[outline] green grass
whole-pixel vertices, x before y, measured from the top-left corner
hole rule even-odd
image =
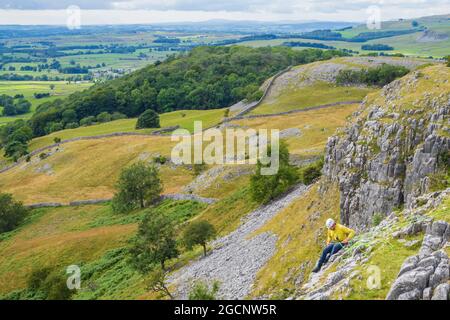
[[[439,208],[435,210],[431,213],[430,214],[434,219],[439,220],[443,220],[449,223],[450,223],[450,197],[444,200]]]
[[[114,133],[117,132],[135,132],[150,133],[156,129],[135,130],[136,119],[123,119],[101,124],[59,131],[46,136],[41,137],[31,140],[29,148],[31,151],[54,143],[54,138],[58,137],[64,140],[78,137],[95,136]],[[162,114],[160,116],[160,123],[162,128],[174,126],[178,125],[182,128],[193,132],[194,128],[194,121],[202,121],[203,129],[219,123],[222,119],[226,109],[215,109],[213,110],[186,110],[178,111]]]
[[[345,87],[337,86],[322,82],[318,82],[311,86],[298,88],[287,89],[276,97],[268,99],[250,113],[253,114],[269,114],[307,108],[310,107],[339,102],[350,101],[357,101],[362,100],[369,93],[374,90],[369,88]]]
[[[70,83],[63,81],[46,81],[48,82],[40,81],[0,81],[0,94],[6,94],[12,96],[19,94],[23,94],[28,101],[32,104],[31,112],[27,114],[13,117],[4,117],[0,116],[0,125],[20,119],[29,119],[39,104],[61,98],[66,97],[72,93],[77,91],[81,91],[90,87],[93,83]],[[39,99],[34,98],[34,93],[47,93],[51,93],[50,97]],[[49,88],[52,83],[55,87],[53,91]]]
[[[215,228],[219,235],[224,235],[236,229],[241,224],[241,218],[258,207],[258,204],[252,200],[250,190],[248,186],[244,186],[239,188],[232,193],[206,209],[198,218],[210,222]]]
[[[391,239],[384,242],[376,248],[373,254],[365,265],[358,268],[362,276],[361,278],[355,278],[350,281],[350,285],[352,289],[351,293],[344,299],[351,300],[384,300],[388,293],[400,270],[401,266],[406,258],[417,254],[420,246],[407,247],[402,243],[395,239]],[[367,269],[370,266],[375,266],[380,268],[381,274],[381,288],[377,289],[369,289],[367,286],[367,280],[370,275]],[[408,238],[408,240],[419,239],[419,240],[423,237],[423,233],[414,237]]]
[[[330,217],[338,219],[339,213],[339,192],[337,186],[318,182],[314,185],[300,197],[294,200],[291,205],[282,210],[254,234],[268,232],[276,234],[278,238],[275,254],[258,273],[250,297],[258,297],[269,294],[275,299],[284,299],[298,287],[297,281],[307,281],[311,270],[320,255],[326,234],[323,229],[326,219]]]
[[[425,26],[430,30],[441,33],[446,33],[449,37],[447,40],[436,42],[418,42],[417,39],[422,32],[372,40],[363,43],[339,41],[325,41],[299,38],[249,41],[240,43],[240,45],[244,45],[253,47],[272,46],[280,45],[284,42],[289,41],[294,41],[320,43],[342,49],[349,49],[360,52],[360,54],[365,54],[369,52],[361,49],[361,46],[367,44],[385,44],[394,47],[394,51],[384,51],[389,54],[400,53],[410,56],[428,57],[431,56],[438,58],[448,55],[450,51],[450,27],[447,16],[437,17],[428,17],[421,19],[382,22],[381,30],[369,30],[366,25],[360,25],[350,29],[340,32],[344,37],[349,38],[356,36],[361,33],[370,32],[375,32],[393,30],[406,30],[412,28],[411,22],[415,20],[419,22],[421,26]],[[305,48],[295,48],[302,51]]]
[[[33,210],[23,225],[16,230],[2,235],[0,243],[0,280],[2,284],[0,288],[0,295],[5,295],[25,289],[27,279],[33,269],[46,267],[63,271],[68,265],[75,264],[81,267],[82,281],[82,288],[73,298],[78,299],[135,299],[146,292],[144,279],[130,267],[127,253],[128,241],[135,233],[138,223],[149,209],[119,215],[113,214],[109,205],[90,205],[88,206],[39,209]],[[165,200],[155,207],[155,211],[165,213],[177,223],[181,223],[197,215],[204,209],[206,205],[191,201],[181,201]]]

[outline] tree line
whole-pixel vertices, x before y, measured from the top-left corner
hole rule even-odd
[[[341,85],[354,85],[363,84],[371,86],[377,86],[381,87],[393,81],[398,78],[402,77],[410,71],[405,67],[401,66],[397,66],[386,64],[381,64],[383,65],[374,68],[355,70],[348,69],[340,71],[337,76],[336,82]]]
[[[29,112],[31,107],[31,103],[27,100],[25,99],[23,95],[19,95],[11,96],[5,94],[1,94],[3,95],[0,95],[0,107],[4,107],[3,108],[2,116],[12,116],[24,114]]]

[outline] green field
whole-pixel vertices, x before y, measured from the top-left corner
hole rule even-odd
[[[450,53],[450,25],[448,17],[442,16],[438,17],[431,17],[416,19],[420,26],[425,27],[431,31],[447,35],[447,38],[437,41],[417,41],[423,32],[419,30],[415,33],[372,40],[365,42],[327,41],[297,38],[265,40],[243,42],[239,44],[253,47],[272,46],[280,45],[284,42],[303,42],[320,43],[334,47],[338,49],[348,49],[360,52],[360,54],[366,54],[372,51],[362,50],[361,46],[368,44],[385,44],[394,47],[394,51],[376,51],[383,52],[388,54],[399,53],[410,56],[428,57],[432,56],[436,58],[440,58],[446,56]],[[412,29],[412,20],[404,20],[400,21],[394,21],[382,22],[380,30],[369,30],[366,25],[362,25],[339,32],[346,38],[351,38],[356,36],[361,33],[390,31],[397,30],[405,30]],[[301,51],[304,47],[295,48]]]
[[[37,106],[45,102],[51,101],[60,98],[64,98],[72,93],[86,89],[92,85],[92,83],[70,83],[63,81],[56,82],[56,81],[41,82],[35,81],[0,81],[0,94],[6,94],[12,96],[19,94],[23,94],[28,101],[32,104],[31,112],[27,114],[13,117],[0,117],[0,125],[19,119],[29,119]],[[45,93],[47,92],[52,93],[50,97],[38,99],[34,97],[34,93]],[[55,85],[54,90],[49,89],[51,84]]]
[[[326,41],[306,39],[295,38],[287,40],[286,39],[263,40],[243,42],[240,44],[253,47],[276,46],[288,41],[308,42],[315,43],[320,43],[334,47],[338,49],[348,49],[359,52],[361,54],[366,54],[374,51],[366,51],[361,49],[361,46],[367,44],[385,44],[394,47],[394,50],[390,51],[376,51],[388,54],[400,53],[409,56],[427,57],[432,56],[437,58],[447,56],[450,51],[450,38],[444,41],[436,42],[418,42],[416,40],[420,33],[416,33],[400,36],[373,40],[362,43],[338,41]],[[306,49],[303,47],[298,47],[297,50],[301,50]]]
[[[46,136],[33,139],[30,144],[30,151],[52,144],[55,137],[59,137],[63,140],[79,137],[95,136],[119,132],[135,132],[150,133],[156,129],[135,130],[136,119],[123,119],[101,124],[59,131]],[[183,128],[193,132],[194,126],[194,121],[202,121],[203,129],[214,125],[220,122],[224,116],[225,112],[225,109],[215,109],[213,110],[184,110],[167,113],[160,115],[160,123],[162,128],[174,126],[178,125]]]
[[[353,101],[361,101],[368,93],[373,92],[373,89],[367,88],[345,87],[337,86],[328,83],[318,82],[311,86],[300,88],[294,88],[287,90],[275,98],[263,103],[251,112],[251,114],[270,114],[295,110],[303,109],[305,108],[340,102]]]

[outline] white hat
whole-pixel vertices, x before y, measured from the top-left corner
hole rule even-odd
[[[331,228],[335,223],[335,221],[334,220],[330,218],[330,220],[329,218],[326,222],[326,226],[328,229],[332,229]]]

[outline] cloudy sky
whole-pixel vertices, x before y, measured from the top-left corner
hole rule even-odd
[[[154,0],[0,0],[0,24],[65,24],[68,16],[74,13],[66,8],[74,6],[81,8],[82,24],[150,23],[186,21],[202,21],[214,19],[273,21],[285,20],[306,21],[312,20],[345,21],[365,21],[374,12],[368,9],[376,5],[380,10],[382,20],[417,17],[438,14],[450,13],[450,0],[302,0]]]

